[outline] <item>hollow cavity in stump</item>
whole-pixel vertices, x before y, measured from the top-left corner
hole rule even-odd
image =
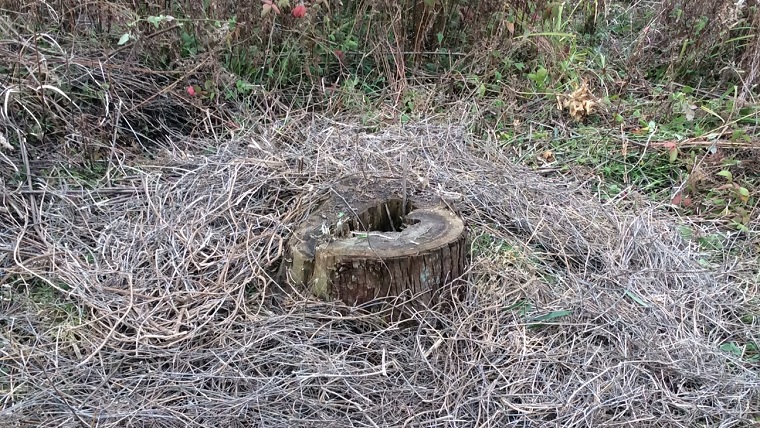
[[[419,308],[436,304],[443,286],[461,275],[465,268],[465,247],[466,233],[464,221],[442,204],[422,203],[417,208],[408,202],[405,208],[401,199],[391,198],[350,205],[330,201],[321,207],[295,234],[290,249],[292,260],[289,273],[293,282],[308,286],[317,297],[338,299],[349,305],[362,305],[382,299],[392,299],[399,296],[416,297],[412,300],[404,299],[407,303]]]

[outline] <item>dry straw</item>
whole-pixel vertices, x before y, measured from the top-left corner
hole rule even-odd
[[[738,284],[741,272],[707,270],[694,262],[698,255],[680,239],[673,222],[660,210],[642,202],[601,205],[577,182],[542,176],[509,163],[495,142],[474,139],[457,126],[422,123],[368,130],[355,121],[293,115],[287,122],[259,124],[210,155],[173,148],[150,164],[114,165],[113,182],[90,190],[41,183],[35,193],[5,188],[1,238],[4,280],[17,279],[0,304],[0,426],[394,427],[399,426],[451,427],[750,426],[758,416],[760,384],[757,368],[718,349],[721,342],[753,332],[736,319],[747,299]],[[311,300],[304,294],[280,294],[274,277],[291,230],[332,189],[331,184],[348,175],[406,177],[416,191],[439,192],[457,204],[472,231],[472,266],[465,278],[470,293],[448,313],[433,309],[418,314],[415,324],[388,325],[353,309]],[[20,284],[36,290],[54,288],[68,299],[64,306],[34,306]],[[213,142],[195,141],[190,146],[201,147]]]

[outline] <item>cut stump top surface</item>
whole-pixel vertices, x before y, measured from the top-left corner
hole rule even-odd
[[[388,258],[407,257],[439,248],[459,239],[465,228],[464,222],[451,211],[443,207],[416,209],[405,217],[412,223],[400,232],[355,232],[354,236],[340,239],[319,246],[319,250],[326,250],[336,256],[363,258]]]

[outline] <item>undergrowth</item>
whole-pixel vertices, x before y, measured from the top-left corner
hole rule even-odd
[[[466,121],[473,133],[499,140],[514,160],[550,174],[573,174],[589,181],[603,201],[625,200],[640,194],[659,201],[682,214],[717,223],[722,230],[750,234],[758,215],[758,144],[760,112],[755,98],[760,77],[760,12],[756,1],[691,1],[667,0],[654,2],[525,0],[468,2],[462,0],[336,1],[264,0],[254,6],[231,1],[146,3],[61,1],[58,6],[1,0],[4,17],[0,18],[3,118],[0,141],[15,166],[3,179],[34,188],[34,178],[59,179],[66,177],[82,182],[114,179],[109,163],[136,155],[151,156],[166,145],[167,135],[210,135],[219,140],[244,130],[247,115],[256,112],[275,124],[300,108],[334,114],[351,113],[370,126],[431,118]]]

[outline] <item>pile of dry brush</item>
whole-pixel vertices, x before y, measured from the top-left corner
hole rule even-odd
[[[251,132],[205,155],[170,147],[154,161],[136,165],[116,164],[109,183],[90,189],[39,183],[35,191],[6,189],[3,194],[2,278],[15,280],[4,288],[0,312],[0,423],[4,426],[54,425],[59,426],[408,426],[579,427],[624,425],[649,426],[749,426],[760,417],[760,375],[754,365],[720,350],[721,343],[739,337],[757,340],[757,328],[738,320],[756,291],[741,263],[706,269],[667,215],[640,199],[602,206],[578,182],[544,177],[508,163],[494,142],[473,139],[458,126],[429,123],[369,130],[345,121],[302,115],[274,124],[257,124]],[[292,228],[345,176],[404,176],[416,183],[415,191],[436,191],[457,202],[473,233],[467,296],[450,311],[421,311],[411,325],[383,324],[373,316],[297,294],[282,295],[273,276]],[[28,290],[53,289],[67,302],[53,307],[32,300]]]

